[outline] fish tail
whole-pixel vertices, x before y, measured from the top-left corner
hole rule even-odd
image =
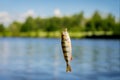
[[[71,67],[67,62],[66,71],[67,72],[71,72]]]

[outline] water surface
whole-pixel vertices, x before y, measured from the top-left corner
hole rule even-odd
[[[0,38],[0,80],[120,80],[120,41],[118,40],[102,40],[86,39],[76,40],[72,40],[72,44],[73,50],[72,49],[73,55],[73,59],[71,63],[72,68],[72,72],[70,73],[66,73],[66,66],[61,49],[60,39],[54,39],[34,38]]]

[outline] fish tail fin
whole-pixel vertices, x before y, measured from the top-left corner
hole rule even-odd
[[[67,62],[66,72],[71,72],[71,67]]]

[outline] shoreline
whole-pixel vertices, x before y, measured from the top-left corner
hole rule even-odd
[[[0,38],[5,37],[14,38],[18,37],[19,38],[61,38],[61,32],[59,31],[51,32],[47,32],[42,31],[38,32],[27,32],[13,33],[8,32],[2,33],[0,33]],[[115,34],[111,31],[105,31],[107,32],[101,31],[97,31],[95,32],[89,31],[87,32],[69,32],[70,37],[73,39],[87,39],[85,38],[90,39],[120,39],[120,34],[117,35]]]
[[[120,35],[104,35],[98,36],[95,35],[91,36],[87,36],[84,38],[89,39],[120,39]]]
[[[99,36],[93,35],[91,36],[86,36],[81,38],[71,37],[71,39],[120,39],[120,35],[103,35]],[[12,37],[8,36],[10,37],[6,36],[0,36],[0,38],[53,38],[57,39],[62,37],[26,37],[14,36],[10,36]]]

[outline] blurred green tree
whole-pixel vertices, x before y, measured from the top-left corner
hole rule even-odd
[[[5,29],[3,24],[0,24],[0,32],[4,32]]]
[[[34,19],[30,16],[29,16],[23,24],[21,28],[21,32],[25,32],[38,30],[37,29],[37,27]]]
[[[96,29],[97,31],[100,30],[101,26],[102,28],[102,24],[101,21],[102,23],[102,18],[99,12],[97,11],[96,10],[91,19],[91,24],[93,24],[92,27],[92,29]]]
[[[14,21],[13,23],[9,25],[9,30],[12,34],[12,36],[19,36],[21,27],[22,24],[20,22]]]

